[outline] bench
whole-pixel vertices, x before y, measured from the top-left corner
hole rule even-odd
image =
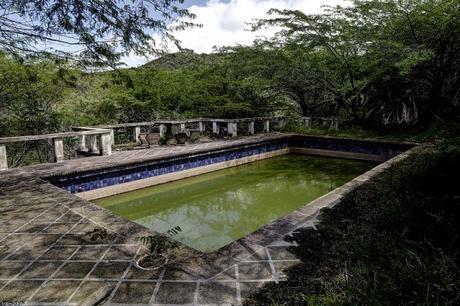
[[[189,137],[186,132],[178,132],[180,133],[175,133],[174,136],[175,139],[177,144],[185,144]]]
[[[139,136],[138,136],[141,143],[141,146],[144,147],[158,146],[160,141],[160,134],[158,133],[140,133]]]

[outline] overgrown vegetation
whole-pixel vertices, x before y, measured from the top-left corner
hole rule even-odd
[[[152,236],[146,236],[140,237],[141,242],[147,246],[149,251],[149,254],[154,257],[165,255],[166,251],[177,246],[177,243],[176,243],[165,236],[161,235],[154,235]]]
[[[438,141],[455,137],[460,135],[460,124],[456,122],[436,122],[426,127],[422,126],[412,125],[400,127],[392,127],[377,129],[367,129],[364,127],[350,123],[343,123],[339,129],[329,128],[319,125],[313,125],[309,127],[305,127],[301,123],[294,121],[287,121],[290,123],[285,127],[289,132],[293,132],[301,134],[316,135],[326,135],[350,138],[359,138],[379,140],[404,141],[419,143]]]
[[[310,15],[297,11],[272,11],[273,18],[256,22],[254,28],[280,26],[282,30],[273,38],[254,42],[252,46],[245,47],[223,48],[214,54],[195,54],[189,51],[166,55],[139,68],[121,69],[109,72],[87,73],[43,57],[23,58],[14,57],[5,47],[0,59],[1,82],[0,107],[0,134],[4,136],[65,130],[74,125],[103,124],[151,120],[161,117],[178,118],[202,116],[211,117],[241,117],[271,115],[339,117],[341,121],[365,130],[398,129],[413,126],[426,128],[435,122],[451,122],[457,120],[460,113],[460,0],[383,0],[356,0],[346,7],[332,7],[323,15]]]
[[[460,297],[459,251],[460,227],[458,222],[460,215],[460,192],[456,178],[460,170],[460,139],[456,138],[425,149],[387,171],[382,175],[361,186],[346,196],[340,205],[323,211],[318,227],[298,231],[292,238],[299,246],[290,248],[303,262],[288,270],[288,281],[276,285],[271,283],[247,301],[247,305],[422,305],[458,305]]]
[[[191,259],[198,260],[199,252],[195,252],[189,248],[182,244],[180,244],[163,234],[159,234],[155,235],[140,237],[140,241],[148,248],[148,252],[138,260],[137,264],[142,268],[151,270],[160,268],[164,266],[173,264],[178,265]]]

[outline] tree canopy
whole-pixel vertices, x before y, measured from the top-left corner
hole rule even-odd
[[[417,122],[428,122],[436,118],[446,120],[458,114],[460,80],[459,76],[460,62],[460,0],[405,0],[401,1],[387,0],[354,0],[351,5],[344,7],[338,6],[328,8],[325,14],[313,15],[291,10],[271,10],[272,18],[261,20],[254,24],[254,29],[265,27],[278,26],[282,28],[273,39],[265,42],[263,50],[299,50],[304,53],[302,63],[305,67],[304,71],[313,77],[301,88],[323,88],[325,92],[321,96],[322,101],[332,99],[338,112],[343,111],[356,121],[369,121],[387,124]],[[300,78],[294,78],[298,82],[304,75],[298,72],[296,64],[285,66]],[[305,97],[299,104],[304,114],[311,112],[305,106]],[[276,69],[276,74],[286,69]],[[271,75],[270,79],[280,85]]]
[[[166,39],[178,44],[174,37],[173,32],[194,24],[177,18],[185,18],[189,20],[194,17],[188,10],[178,7],[184,0],[100,0],[96,1],[78,0],[61,1],[53,0],[5,0],[0,3],[0,50],[12,54],[23,56],[51,55],[56,57],[76,60],[86,65],[115,65],[122,55],[126,55],[130,53],[143,55],[158,51],[153,38],[154,33],[161,39]],[[168,24],[175,21],[172,25]]]
[[[159,118],[181,118],[199,116],[228,118],[267,115],[336,116],[343,122],[379,129],[384,126],[427,125],[435,121],[455,121],[460,113],[460,0],[356,0],[346,7],[329,7],[325,14],[313,15],[291,10],[272,10],[270,18],[256,22],[254,28],[277,26],[280,30],[273,38],[258,40],[250,46],[225,47],[212,54],[197,54],[189,50],[163,56],[141,67],[100,73],[90,73],[56,64],[45,58],[16,58],[5,52],[0,55],[0,128],[3,135],[27,134],[63,130],[73,125],[83,125],[143,121]],[[1,4],[8,8],[15,7],[15,15],[22,6],[23,14],[38,17],[25,8],[28,1],[8,1]],[[95,21],[98,26],[89,28],[98,40],[112,33],[110,29],[96,30],[108,19],[103,22]],[[92,12],[88,7],[101,3],[108,5],[107,1],[85,2],[85,27],[90,25]],[[127,50],[145,50],[137,44],[135,36],[128,38]],[[34,1],[33,5],[44,4],[40,14],[49,10],[51,1]],[[120,55],[116,49],[112,56],[97,58],[106,61]],[[56,20],[53,16],[50,29],[54,32]],[[8,46],[3,39],[0,45],[4,50]],[[174,1],[164,1],[171,9]],[[32,46],[33,41],[24,40],[26,45]],[[2,31],[5,27],[0,24],[0,38]],[[118,16],[128,16],[111,11]]]

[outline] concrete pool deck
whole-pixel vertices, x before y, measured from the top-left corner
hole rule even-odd
[[[313,226],[320,209],[337,203],[341,196],[407,156],[410,152],[403,153],[381,164],[340,187],[280,219],[268,224],[257,231],[212,253],[202,253],[188,248],[182,259],[157,270],[147,271],[136,268],[135,261],[147,251],[138,241],[138,237],[153,234],[147,228],[117,216],[94,204],[69,193],[45,181],[42,177],[106,168],[124,164],[137,163],[174,154],[185,154],[224,147],[230,145],[242,145],[260,141],[281,139],[287,134],[266,134],[233,140],[221,141],[185,146],[114,152],[111,156],[86,158],[55,164],[45,164],[1,171],[0,179],[0,303],[52,305],[115,305],[119,304],[154,305],[202,305],[217,304],[238,305],[254,290],[268,282],[283,281],[284,276],[282,271],[299,260],[286,250],[289,245],[283,238],[298,228]]]

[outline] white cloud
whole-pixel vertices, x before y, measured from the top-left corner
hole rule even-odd
[[[196,15],[195,23],[203,25],[201,28],[189,28],[174,35],[182,42],[182,47],[193,50],[198,53],[211,53],[214,49],[214,47],[231,46],[238,44],[245,45],[249,45],[258,37],[264,36],[267,37],[271,36],[275,33],[275,29],[265,29],[255,32],[248,31],[250,26],[248,24],[255,20],[267,17],[267,11],[272,8],[299,10],[305,13],[319,13],[323,11],[322,6],[327,5],[331,5],[344,4],[345,0],[230,0],[228,3],[221,0],[210,0],[203,5],[193,5],[188,9]],[[131,66],[138,64],[143,61],[139,58],[127,58],[125,61]],[[173,47],[169,51],[176,51]]]
[[[275,29],[264,29],[257,32],[248,31],[248,23],[258,19],[267,17],[267,11],[272,8],[301,10],[306,13],[318,13],[322,12],[321,6],[326,5],[336,5],[344,2],[341,0],[232,0],[227,3],[217,0],[210,0],[203,6],[193,5],[188,9],[198,17],[193,21],[204,26],[203,27],[190,29],[177,33],[177,38],[182,41],[183,47],[194,50],[199,53],[212,53],[214,45],[219,47],[239,44],[248,45],[252,43],[257,36],[270,36],[274,34]]]

